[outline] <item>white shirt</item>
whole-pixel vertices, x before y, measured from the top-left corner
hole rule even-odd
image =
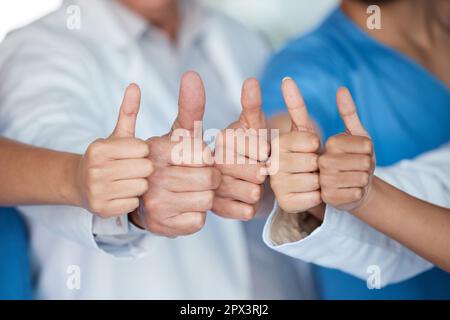
[[[182,29],[175,47],[161,32],[115,1],[101,0],[65,1],[59,10],[8,36],[0,48],[0,128],[5,136],[36,145],[59,150],[83,153],[91,142],[99,137],[107,137],[114,127],[124,89],[131,82],[137,82],[142,88],[142,103],[137,125],[137,136],[144,139],[167,133],[176,116],[179,79],[182,72],[190,69],[198,71],[204,79],[207,99],[204,127],[222,129],[238,118],[240,111],[240,88],[244,77],[257,75],[269,52],[260,38],[228,18],[200,7],[191,1],[183,1]],[[238,221],[226,220],[209,213],[204,229],[194,235],[173,240],[130,229],[126,215],[118,219],[101,219],[80,208],[62,206],[20,207],[30,226],[37,297],[65,299],[146,298],[212,299],[229,298],[308,298],[313,296],[307,274],[285,257],[266,248],[261,240],[262,220],[245,225]],[[69,15],[66,11],[69,5],[77,5],[81,14],[81,30],[67,28]],[[75,289],[66,282],[74,281],[72,270],[80,270],[80,289]]]
[[[263,236],[266,244],[273,249],[289,256],[330,268],[335,268],[353,275],[365,281],[373,270],[370,266],[376,266],[381,271],[380,278],[381,286],[402,281],[417,275],[433,267],[433,265],[402,245],[369,226],[349,213],[327,206],[323,223],[308,235],[298,241],[284,242],[280,245],[276,245],[271,236],[273,230],[272,224],[277,213],[272,213],[266,223]],[[377,176],[407,193],[418,198],[443,207],[450,208],[450,142],[440,148],[424,154],[412,160],[404,160],[390,167],[380,168],[374,172]]]

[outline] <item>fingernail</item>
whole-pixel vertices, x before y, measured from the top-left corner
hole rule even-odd
[[[284,77],[282,81],[288,80],[292,80],[292,78],[288,76],[287,76],[285,77]]]

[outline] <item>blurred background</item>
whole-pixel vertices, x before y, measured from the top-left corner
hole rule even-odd
[[[237,19],[247,26],[260,31],[265,34],[270,43],[275,47],[294,35],[305,33],[319,23],[329,11],[337,5],[338,0],[317,0],[315,1],[305,0],[203,0],[207,5],[222,11]],[[47,13],[55,9],[61,4],[62,0],[0,0],[0,43],[6,34],[11,30],[27,24]]]

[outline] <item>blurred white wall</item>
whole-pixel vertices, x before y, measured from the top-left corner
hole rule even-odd
[[[262,32],[266,35],[273,45],[275,46],[296,34],[305,32],[313,27],[337,4],[338,0],[227,0],[201,0],[208,5],[224,11],[249,27]],[[0,0],[0,42],[8,31],[24,25],[34,20],[59,6],[62,0]]]
[[[60,6],[61,0],[0,0],[0,41],[2,41],[4,37],[10,30],[23,26]]]
[[[222,10],[249,27],[257,30],[263,32],[274,46],[278,46],[279,44],[296,35],[305,33],[316,26],[330,11],[338,5],[339,0],[202,0],[207,4]]]

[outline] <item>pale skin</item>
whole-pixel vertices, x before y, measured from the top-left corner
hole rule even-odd
[[[227,129],[231,130],[237,135],[240,129],[247,130],[252,129],[253,133],[258,137],[253,141],[257,142],[254,150],[248,147],[243,150],[240,149],[237,143],[231,144],[226,138],[225,134],[219,135],[216,141],[216,168],[222,173],[222,181],[216,192],[214,200],[213,211],[222,217],[241,220],[251,220],[255,215],[262,198],[264,191],[263,184],[268,176],[264,174],[265,163],[269,157],[270,147],[267,137],[261,134],[260,129],[267,129],[267,126],[264,114],[262,110],[262,101],[260,87],[258,82],[255,78],[250,78],[245,81],[242,88],[241,105],[242,103],[242,111],[238,120],[230,125]],[[225,159],[226,152],[230,153],[235,163],[225,163],[220,159]],[[246,140],[246,147],[250,144],[249,140]],[[243,158],[241,162],[236,161],[239,158]],[[253,163],[248,160],[253,160]]]
[[[183,75],[180,83],[179,106],[178,115],[170,131],[164,136],[151,138],[147,141],[150,151],[150,158],[154,164],[155,171],[149,178],[149,188],[142,198],[142,204],[138,210],[130,214],[131,221],[138,226],[156,234],[172,238],[183,235],[187,235],[197,232],[204,226],[207,212],[212,209],[215,191],[219,187],[221,180],[221,173],[213,166],[213,157],[210,149],[203,143],[202,135],[194,135],[195,121],[202,121],[205,107],[205,95],[203,83],[199,75],[194,72],[188,72]],[[202,159],[201,163],[188,162],[181,165],[175,163],[172,154],[172,149],[177,142],[171,141],[172,134],[181,130],[193,140],[192,145],[197,143],[204,147],[192,153],[192,160],[196,156],[195,152],[201,152],[196,157]]]
[[[147,144],[143,141],[134,137],[135,125],[140,103],[140,91],[138,85],[132,84],[126,89],[115,130],[108,138],[97,140],[91,143],[84,155],[58,152],[26,145],[6,139],[0,139],[0,146],[2,150],[0,160],[0,175],[5,183],[0,184],[0,205],[21,205],[44,204],[69,205],[82,207],[102,217],[110,217],[120,215],[135,210],[139,204],[139,198],[148,188],[147,178],[153,171],[153,164],[148,158],[149,149]]]

